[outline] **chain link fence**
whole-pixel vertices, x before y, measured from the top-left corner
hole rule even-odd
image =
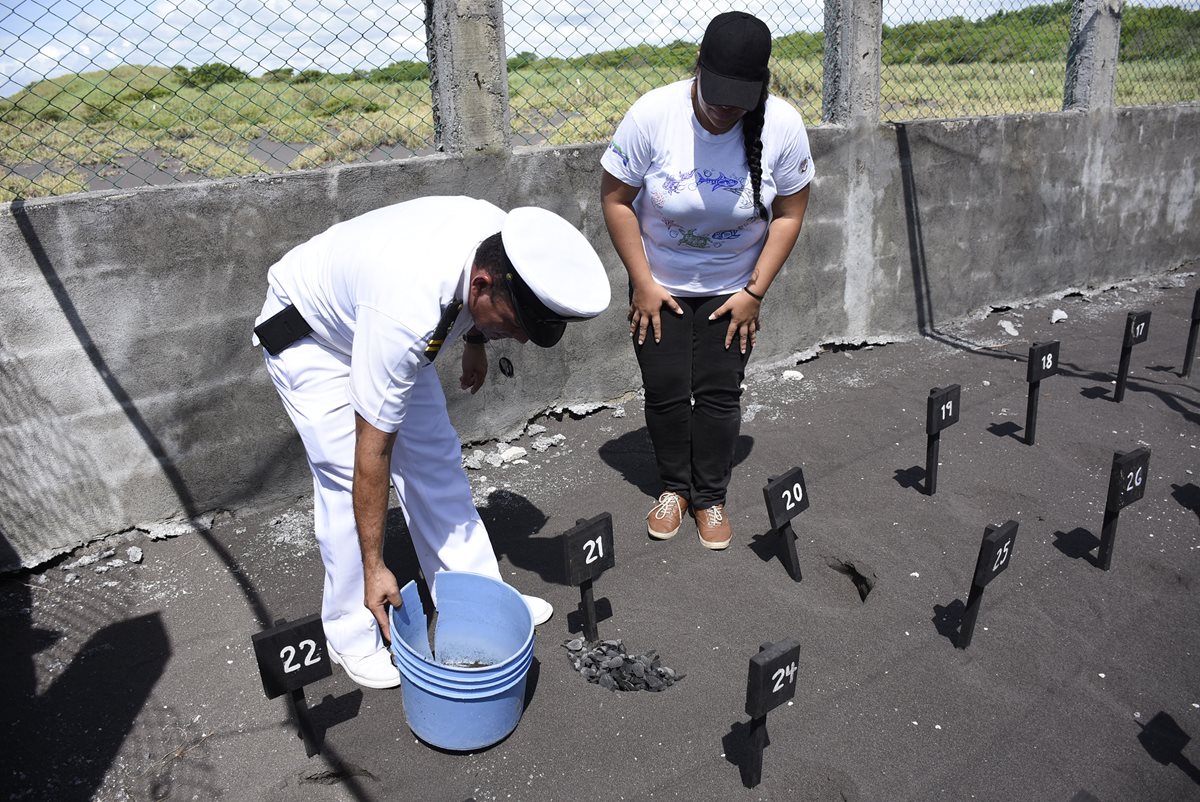
[[[516,144],[566,144],[607,140],[632,103],[648,90],[691,76],[695,65],[699,43],[710,18],[732,7],[702,3],[686,8],[659,2],[600,2],[551,7],[537,0],[509,0],[503,8],[507,34],[510,103]],[[774,39],[771,67],[773,92],[797,106],[809,126],[820,122],[821,98],[823,1],[811,0],[800,3],[743,3],[735,6],[764,20]]]
[[[340,162],[409,156],[431,146],[433,124],[422,1],[349,0],[334,4],[317,0],[20,0],[0,10],[0,199],[276,172]]]
[[[881,118],[892,121],[1062,110],[1071,3],[1067,2],[1033,6],[1017,1],[978,0],[966,3],[917,0],[885,2],[881,58]]]
[[[1123,14],[1116,74],[1116,104],[1121,105],[1145,105],[1200,101],[1200,0],[1189,0],[1173,6],[1154,5],[1142,3],[1126,3]]]
[[[423,0],[11,0],[0,7],[0,200],[278,172],[354,161],[399,158],[433,152],[434,138]],[[706,21],[732,6],[705,2],[685,9],[655,0],[559,4],[538,0],[507,0],[504,10],[514,145],[605,141],[633,101],[647,90],[690,76]],[[881,110],[885,120],[1059,110],[1062,100],[1071,4],[1032,5],[1022,0],[890,0],[884,4]],[[1195,101],[1200,81],[1200,0],[1172,8],[1148,0],[1124,9],[1117,98],[1123,104]],[[820,122],[824,0],[738,4],[767,22],[774,36],[772,91],[795,104],[810,125]]]

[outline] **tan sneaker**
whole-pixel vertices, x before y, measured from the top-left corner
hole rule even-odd
[[[701,544],[705,547],[712,550],[722,550],[727,548],[731,542],[732,534],[731,524],[725,516],[722,503],[708,508],[694,511]]]
[[[657,503],[650,511],[647,516],[647,530],[651,538],[662,540],[669,539],[677,534],[688,506],[688,501],[673,491],[666,491],[659,496]]]

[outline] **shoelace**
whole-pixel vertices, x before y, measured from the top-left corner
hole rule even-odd
[[[668,517],[669,504],[674,506],[674,515],[682,519],[682,513],[679,494],[671,492],[665,492],[658,499],[658,505],[654,512],[654,517],[660,521]]]
[[[707,515],[708,521],[708,526],[713,527],[721,523],[723,518],[723,512],[720,506],[709,507],[704,511]]]

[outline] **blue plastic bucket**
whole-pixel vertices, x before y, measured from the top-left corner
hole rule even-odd
[[[422,740],[440,748],[457,751],[477,750],[495,744],[514,731],[523,711],[526,679],[532,661],[534,637],[532,616],[517,590],[492,577],[468,572],[438,572],[437,579],[438,614],[432,653],[428,641],[428,623],[414,582],[410,582],[401,590],[402,606],[391,611],[391,651],[401,676],[403,703],[408,726]]]

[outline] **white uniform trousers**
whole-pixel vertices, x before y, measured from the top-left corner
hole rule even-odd
[[[334,650],[350,656],[367,656],[382,647],[381,633],[371,612],[364,606],[364,581],[352,501],[352,485],[355,443],[355,412],[348,399],[350,358],[326,348],[307,336],[273,357],[264,352],[268,371],[304,444],[314,480],[314,528],[325,568],[322,618],[325,634]],[[461,464],[461,443],[450,421],[438,376],[433,369],[421,370],[410,392],[405,415],[394,444],[391,466],[392,477],[423,573],[436,600],[435,576],[438,570],[474,571],[500,579],[498,564],[486,530],[473,503],[469,483]]]

